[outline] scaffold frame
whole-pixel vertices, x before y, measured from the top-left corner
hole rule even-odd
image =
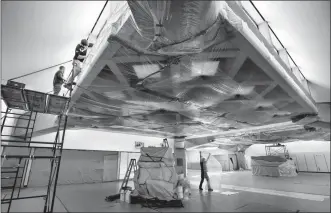
[[[265,145],[266,156],[281,156],[288,157],[288,150],[286,149],[286,145],[278,144],[274,144],[272,145]]]
[[[58,96],[31,90],[25,90],[23,84],[19,83],[15,86],[12,82],[8,82],[7,85],[1,85],[1,97],[7,106],[6,110],[3,114],[1,126],[1,144],[2,150],[1,155],[2,165],[9,159],[19,160],[15,166],[2,166],[1,169],[2,175],[1,179],[4,180],[13,180],[13,184],[9,186],[4,186],[2,181],[1,186],[1,190],[9,190],[10,198],[1,197],[1,204],[8,204],[7,212],[11,210],[13,200],[19,200],[37,198],[44,198],[45,202],[43,212],[53,212],[57,185],[58,180],[66,128],[67,128],[67,109],[69,104],[71,93],[69,97]],[[38,159],[50,159],[50,168],[49,177],[46,194],[35,196],[20,196],[21,189],[24,187],[26,180],[27,165]],[[32,141],[37,115],[41,113],[46,114],[52,114],[58,117],[56,135],[53,142]],[[14,128],[25,129],[24,133],[19,135],[7,134],[3,134],[4,128]],[[6,125],[7,119],[26,120],[27,126]],[[47,155],[34,155],[34,148],[51,150],[51,154]],[[15,154],[14,149],[28,149],[27,154]],[[15,175],[3,177],[3,174],[11,174]],[[8,149],[12,149],[12,153],[7,153]]]

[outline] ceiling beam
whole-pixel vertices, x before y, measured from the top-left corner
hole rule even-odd
[[[263,100],[263,97],[273,90],[278,84],[276,82],[272,82],[274,83],[270,84],[270,86],[269,86],[259,94],[256,96],[255,100],[258,101]]]
[[[272,46],[256,27],[249,21],[250,19],[247,14],[246,15],[241,7],[238,4],[227,1],[227,5],[240,19],[247,23],[247,27],[238,29],[237,30],[235,37],[232,41],[242,51],[249,55],[250,59],[258,66],[269,76],[274,80],[293,98],[304,108],[308,111],[316,113],[317,112],[317,108],[311,96],[305,90],[299,81],[295,77],[287,67],[287,66],[277,53],[276,54]]]
[[[125,56],[121,56],[108,59],[104,58],[100,60],[102,60],[106,63],[110,60],[116,63],[153,63],[167,60],[168,57],[164,56],[148,55],[138,56],[140,55],[129,55]],[[222,58],[233,58],[237,56],[238,54],[239,57],[239,67],[240,65],[240,61],[242,57],[240,53],[239,56],[238,53],[240,52],[236,50],[226,50],[228,51],[214,52],[205,52],[194,54],[195,55],[190,55],[191,60],[204,60]]]
[[[255,126],[241,129],[237,130],[231,130],[229,131],[212,134],[210,134],[195,136],[188,137],[186,138],[187,140],[194,139],[214,137],[219,137],[230,136],[245,133],[249,132],[250,133],[259,132],[277,128],[285,128],[292,125],[296,125],[291,122],[293,121],[286,121],[288,122],[284,122],[275,124],[270,124],[262,126]]]
[[[242,52],[240,52],[237,56],[233,63],[232,67],[231,68],[228,73],[229,77],[231,77],[233,79],[234,77],[238,72],[246,60],[247,58],[246,54],[245,54]]]
[[[204,52],[193,55],[189,55],[190,59],[193,60],[206,60],[210,59],[225,58],[235,58],[239,53],[239,51],[237,50],[225,50],[227,51],[213,52]]]
[[[267,80],[265,81],[247,81],[240,83],[239,84],[243,86],[257,86],[270,85],[274,83],[274,81]]]
[[[160,61],[164,61],[167,60],[167,57],[163,56],[155,56],[151,55],[149,56],[145,55],[141,56],[135,55],[128,55],[126,56],[122,56],[116,57],[109,59],[101,59],[103,60],[107,63],[110,60],[116,63],[152,63]]]

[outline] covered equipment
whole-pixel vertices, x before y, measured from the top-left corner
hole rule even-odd
[[[148,147],[146,148],[141,148],[141,155],[138,162],[138,169],[135,173],[133,178],[135,189],[133,194],[142,197],[146,199],[156,199],[168,201],[177,199],[175,193],[178,180],[178,176],[175,169],[175,164],[171,148],[167,147]]]
[[[252,155],[251,159],[252,173],[257,176],[269,176],[273,177],[286,176],[292,177],[290,176],[296,176],[296,167],[293,161],[292,160],[288,160],[284,157],[280,156],[261,156],[253,157]]]

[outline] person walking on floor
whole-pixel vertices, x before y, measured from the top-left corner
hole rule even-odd
[[[58,95],[60,93],[62,85],[65,81],[64,77],[63,79],[63,73],[64,75],[65,68],[64,66],[60,66],[58,71],[55,73],[53,81],[53,93],[54,95]]]
[[[206,179],[208,188],[208,191],[213,191],[212,187],[211,189],[210,180],[208,174],[207,163],[209,159],[211,154],[209,152],[209,155],[207,159],[206,161],[206,159],[202,157],[202,154],[200,150],[200,159],[201,175],[201,179],[199,187],[200,192],[201,191],[203,190],[202,186],[204,181],[204,179]]]
[[[63,85],[68,89],[72,89],[72,85],[75,85],[74,81],[75,77],[79,75],[81,71],[83,63],[87,56],[87,52],[88,48],[93,47],[93,44],[88,42],[86,39],[82,39],[80,43],[80,44],[77,45],[75,49],[75,54],[73,60],[73,65],[72,74],[71,72],[70,78],[67,84]]]

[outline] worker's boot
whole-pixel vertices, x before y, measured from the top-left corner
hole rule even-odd
[[[75,83],[77,82],[71,82],[73,83],[68,83],[64,85],[65,88],[69,90],[72,90],[73,89],[72,86],[77,84]]]

